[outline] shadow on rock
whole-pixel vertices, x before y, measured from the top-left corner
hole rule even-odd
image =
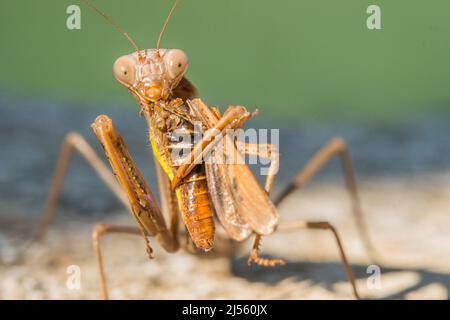
[[[344,282],[348,280],[342,264],[335,262],[299,262],[287,260],[285,265],[276,267],[263,267],[255,265],[248,266],[246,257],[231,260],[231,270],[234,275],[245,279],[250,282],[261,282],[271,284],[275,284],[281,281],[289,278],[298,281],[310,281],[315,285],[320,285],[332,292],[335,284]],[[398,290],[394,293],[387,294],[381,298],[385,300],[394,299],[404,299],[408,294],[426,287],[432,284],[439,284],[444,287],[448,296],[450,292],[450,273],[443,273],[433,272],[423,269],[399,268],[393,268],[381,267],[382,277],[387,277],[390,273],[409,272],[413,272],[417,274],[419,280],[414,284]],[[352,264],[352,269],[356,279],[366,279],[373,273],[367,273],[367,265],[356,265]]]

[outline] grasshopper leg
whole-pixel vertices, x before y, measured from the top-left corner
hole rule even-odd
[[[244,143],[240,141],[236,141],[239,150],[243,153],[247,155],[257,155],[260,157],[271,160],[267,174],[264,189],[269,194],[275,180],[279,165],[279,154],[275,145],[271,144]]]
[[[245,143],[237,141],[237,146],[240,151],[247,155],[257,155],[263,158],[270,159],[270,164],[265,183],[265,191],[269,194],[272,188],[275,179],[279,164],[279,154],[274,144],[267,144]],[[248,259],[248,264],[255,263],[262,266],[273,266],[282,265],[286,262],[282,259],[264,258],[260,256],[260,249],[262,238],[261,234],[255,234],[255,238],[252,250],[250,255]]]
[[[342,138],[333,138],[330,142],[317,152],[313,157],[297,174],[291,183],[286,186],[274,201],[274,204],[278,206],[284,199],[296,190],[301,188],[325,165],[336,156],[340,157],[342,169],[345,177],[346,186],[349,192],[352,204],[352,211],[358,230],[360,236],[365,246],[371,261],[374,261],[377,255],[371,240],[363,213],[360,200],[350,153],[348,146]]]

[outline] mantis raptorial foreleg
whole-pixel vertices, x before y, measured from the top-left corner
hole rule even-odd
[[[130,210],[129,202],[125,193],[121,186],[117,181],[110,169],[108,168],[89,144],[80,134],[72,132],[66,135],[61,147],[51,186],[44,207],[44,211],[34,234],[33,241],[39,241],[43,239],[48,231],[49,226],[54,218],[55,210],[61,191],[69,164],[73,151],[77,151],[89,164],[123,205]],[[158,163],[156,163],[158,178],[158,183],[161,199],[162,210],[166,213],[165,215],[170,217],[170,223],[169,228],[172,232],[177,228],[178,220],[175,198],[169,186],[167,178],[160,169]]]
[[[171,221],[169,230],[166,226],[163,215],[159,206],[154,197],[150,188],[145,182],[135,163],[129,153],[124,141],[114,128],[111,120],[106,116],[99,116],[91,126],[102,144],[113,171],[125,193],[128,199],[132,215],[133,215],[138,223],[139,228],[131,227],[103,225],[97,225],[93,234],[94,245],[96,252],[100,281],[101,295],[105,300],[108,296],[106,286],[106,281],[99,240],[101,236],[106,233],[130,233],[135,234],[141,232],[146,239],[147,251],[151,258],[152,252],[147,236],[154,236],[165,250],[169,252],[173,252],[179,249],[178,234],[178,219],[173,200],[172,194],[168,192],[168,185],[158,166],[158,181],[163,199],[163,204],[169,212]]]
[[[107,299],[109,298],[102,252],[101,249],[101,237],[108,234],[128,234],[141,235],[142,231],[139,227],[131,226],[126,226],[103,224],[97,224],[94,228],[92,236],[93,238],[93,244],[96,257],[98,274],[99,278],[100,294],[101,299]],[[155,161],[158,179],[158,183],[161,199],[161,207],[163,212],[167,212],[169,215],[169,227],[170,233],[173,237],[173,242],[178,244],[178,215],[176,207],[176,200],[174,195],[170,188],[167,177],[160,167],[158,163]],[[148,250],[152,251],[149,243],[147,241]]]
[[[239,127],[247,120],[253,116],[253,114],[247,111],[244,107],[236,106],[229,107],[222,117],[220,119],[217,117],[218,111],[209,109],[200,99],[195,99],[191,101],[187,101],[188,104],[201,120],[208,130],[202,138],[187,155],[184,161],[178,168],[171,183],[173,188],[174,188],[199,164],[206,158],[216,144],[220,142],[220,139],[216,139],[217,135],[222,137],[227,133],[227,129],[233,129]]]
[[[128,208],[137,219],[139,227],[129,226],[120,226],[101,224],[96,225],[93,232],[94,247],[97,260],[100,285],[101,297],[107,299],[108,297],[105,274],[101,251],[100,240],[101,236],[110,233],[145,234],[147,251],[151,256],[152,250],[146,236],[154,235],[164,248],[171,253],[179,248],[178,235],[178,215],[176,205],[176,200],[166,176],[157,163],[156,164],[158,183],[161,199],[161,208],[164,215],[169,217],[169,225],[166,229],[159,207],[155,200],[148,208],[139,208],[138,202],[143,203],[138,198],[144,196],[146,200],[153,199],[151,190],[145,183],[140,175],[134,162],[129,155],[123,140],[115,131],[109,118],[103,116],[98,118],[95,124],[97,130],[104,130],[105,125],[111,130],[110,134],[99,136],[109,159],[114,163],[113,169],[119,182],[84,138],[79,133],[68,133],[62,145],[53,180],[42,217],[34,236],[34,242],[43,239],[54,216],[54,212],[69,164],[70,158],[74,150],[78,151],[94,169],[100,177],[116,196],[124,206]],[[141,181],[139,187],[143,190],[138,190],[137,185],[131,182],[136,178]],[[148,215],[145,210],[154,212]],[[133,170],[124,171],[125,167]],[[153,220],[151,215],[155,216]]]
[[[101,143],[115,175],[126,195],[130,206],[131,212],[145,235],[155,236],[165,250],[171,252],[176,251],[179,247],[177,239],[176,232],[172,233],[167,227],[159,205],[153,194],[152,189],[148,186],[134,161],[129,153],[124,141],[113,126],[112,120],[106,116],[104,115],[98,117],[92,125],[94,131]],[[171,219],[175,218],[175,214],[171,212]]]

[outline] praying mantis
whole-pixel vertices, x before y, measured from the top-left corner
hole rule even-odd
[[[189,62],[186,53],[179,49],[161,49],[160,44],[169,21],[180,0],[175,1],[162,28],[155,48],[142,50],[117,23],[87,0],[81,0],[88,6],[112,24],[130,43],[134,49],[132,53],[121,57],[114,62],[113,70],[116,80],[133,95],[139,106],[139,113],[145,120],[149,129],[149,139],[154,156],[160,198],[158,202],[151,188],[145,181],[128,150],[124,140],[115,128],[111,119],[105,115],[98,116],[91,126],[102,146],[112,169],[112,173],[85,139],[77,133],[69,133],[63,142],[44,212],[34,237],[36,241],[43,239],[52,220],[71,154],[75,151],[79,152],[94,169],[103,181],[130,212],[138,225],[132,226],[96,224],[93,231],[93,242],[97,263],[101,298],[109,299],[101,247],[101,238],[107,234],[130,234],[143,236],[148,256],[153,259],[153,250],[149,238],[153,238],[168,252],[173,253],[189,245],[200,251],[210,251],[214,245],[216,219],[232,240],[243,241],[254,235],[254,243],[247,262],[272,267],[284,264],[284,260],[276,258],[265,258],[260,255],[262,237],[278,232],[285,232],[305,229],[328,230],[334,236],[344,267],[355,297],[359,298],[354,276],[337,231],[328,221],[302,221],[279,224],[278,205],[293,192],[301,188],[330,160],[336,156],[340,157],[348,191],[351,197],[353,213],[365,244],[370,253],[372,248],[363,217],[349,149],[343,139],[336,137],[316,153],[274,200],[269,197],[275,178],[278,165],[278,150],[271,144],[245,143],[232,138],[229,132],[243,127],[246,121],[256,115],[242,106],[230,106],[222,115],[218,108],[210,108],[200,99],[196,88],[185,76]],[[256,155],[271,160],[264,187],[260,185],[248,166],[240,160],[227,163],[217,161],[224,153],[242,160],[243,155]],[[197,143],[180,141],[174,136],[181,131],[187,136],[193,136],[194,126],[199,123],[206,133]],[[181,149],[186,150],[184,157],[173,159],[173,152]],[[187,232],[180,232],[180,216]],[[187,243],[180,241],[181,236],[187,236]],[[224,148],[217,147],[220,139]]]

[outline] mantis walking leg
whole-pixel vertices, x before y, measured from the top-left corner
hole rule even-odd
[[[109,298],[103,261],[101,249],[101,243],[100,241],[102,236],[113,233],[128,234],[141,235],[141,231],[140,228],[133,226],[109,225],[110,224],[97,224],[94,228],[92,235],[94,250],[96,257],[98,274],[99,278],[100,294],[100,299],[106,300]],[[151,248],[149,245],[149,251]]]
[[[356,286],[354,274],[346,256],[341,240],[335,228],[329,222],[313,222],[299,221],[301,222],[291,223],[284,225],[280,225],[277,230],[282,231],[286,231],[298,229],[305,229],[328,230],[332,232],[337,244],[345,272],[351,284],[354,295],[358,300],[359,298],[358,290]],[[253,262],[259,265],[266,266],[275,266],[284,264],[284,260],[280,259],[269,259],[260,257],[260,248],[262,239],[261,235],[257,234],[256,233],[253,248],[248,260],[249,264]],[[271,152],[265,153],[257,152],[261,149],[256,145],[250,144],[246,144],[241,148],[248,154],[257,154],[263,157],[269,157],[270,154],[272,160],[275,148],[271,145],[266,146],[263,150],[271,150]],[[273,183],[274,177],[269,174],[266,179],[266,191],[270,192]],[[269,170],[269,172],[275,172],[270,170]]]
[[[51,186],[46,200],[42,217],[34,234],[33,241],[39,241],[43,240],[54,217],[54,211],[57,204],[71,157],[74,151],[79,152],[87,161],[108,187],[124,206],[128,208],[128,202],[123,191],[111,172],[93,149],[88,143],[80,134],[72,132],[66,135],[61,147]]]
[[[299,171],[293,180],[279,195],[274,202],[275,205],[279,205],[286,197],[296,190],[301,188],[325,165],[333,158],[336,156],[340,157],[342,168],[345,178],[346,186],[350,195],[352,206],[352,212],[358,228],[359,234],[367,250],[369,257],[372,261],[375,260],[376,252],[370,238],[368,230],[363,214],[352,163],[349,148],[343,139],[339,138],[334,138],[324,147],[317,152],[310,161],[306,164],[304,168]]]
[[[282,231],[295,231],[301,229],[327,230],[331,231],[333,235],[338,246],[339,251],[342,262],[348,279],[352,287],[353,293],[356,299],[360,299],[360,297],[356,286],[355,277],[352,270],[347,258],[339,235],[334,226],[327,222],[313,222],[300,221],[296,222],[292,222],[284,224],[279,225],[277,230]]]

